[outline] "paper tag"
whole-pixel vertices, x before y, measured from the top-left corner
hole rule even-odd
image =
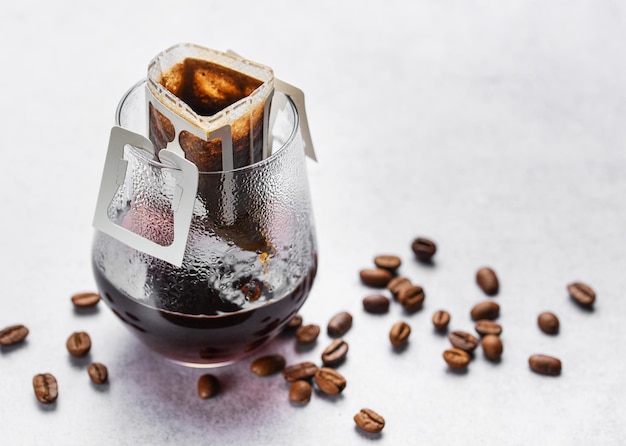
[[[308,157],[317,162],[310,130],[309,127],[305,104],[304,92],[295,86],[277,78],[274,78],[274,85],[277,91],[279,91],[290,97],[294,103],[298,112],[302,135],[305,145],[305,153]],[[241,57],[239,54],[232,50],[227,50],[227,53]]]
[[[165,168],[170,167],[181,171],[181,178],[177,180],[174,199],[172,204],[174,235],[172,243],[166,246],[161,245],[129,230],[112,221],[109,217],[108,210],[118,190],[125,180],[128,163],[124,158],[124,149],[127,144],[154,155],[153,143],[143,136],[123,128],[116,126],[112,128],[93,222],[93,226],[98,230],[110,236],[135,249],[180,267],[182,263],[187,242],[198,186],[198,171],[195,165],[178,154],[167,149],[160,150],[160,158]]]
[[[305,154],[314,161],[317,161],[307,118],[304,95],[303,91],[292,85],[279,79],[275,78],[274,82],[276,90],[282,92],[291,98],[295,105],[298,112],[302,136],[305,144]]]

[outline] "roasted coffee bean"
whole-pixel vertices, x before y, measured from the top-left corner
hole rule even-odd
[[[546,355],[540,354],[536,354],[529,357],[529,365],[531,370],[539,374],[546,375],[555,376],[560,375],[562,367],[561,361],[559,359]]]
[[[42,373],[34,376],[32,381],[35,395],[38,401],[44,404],[49,404],[54,402],[58,396],[58,385],[55,377],[49,373]]]
[[[495,335],[500,335],[502,332],[502,326],[492,320],[482,319],[476,321],[475,328],[478,334],[482,336],[490,334]]]
[[[98,384],[102,384],[106,382],[108,378],[108,371],[107,367],[103,364],[96,362],[89,364],[87,371],[90,378],[93,383]]]
[[[337,337],[342,336],[351,328],[352,324],[352,317],[350,313],[346,312],[340,312],[331,318],[327,326],[327,332],[329,336],[333,337]]]
[[[285,328],[290,330],[294,330],[301,326],[303,322],[303,319],[301,315],[297,314],[296,314],[289,320],[285,327]]]
[[[488,359],[494,361],[500,359],[503,351],[503,347],[502,342],[499,336],[492,334],[487,334],[482,338],[481,343],[484,355]]]
[[[398,295],[398,300],[405,310],[412,312],[421,309],[425,298],[425,294],[423,288],[418,285],[413,285],[402,288]]]
[[[412,243],[411,247],[418,260],[422,262],[430,262],[435,254],[437,249],[436,244],[432,241],[426,238],[418,237]]]
[[[220,393],[220,385],[219,381],[217,377],[211,374],[204,374],[199,377],[197,385],[197,392],[199,397],[203,399],[208,399],[213,397]]]
[[[447,311],[443,310],[438,310],[433,314],[432,318],[432,322],[434,326],[437,330],[445,330],[448,326],[451,319],[450,315]]]
[[[289,400],[294,403],[299,404],[305,404],[309,402],[312,394],[312,387],[309,382],[302,380],[297,380],[292,383],[289,390]]]
[[[391,293],[393,297],[397,299],[399,294],[402,289],[406,287],[411,285],[411,281],[405,277],[395,277],[387,284],[387,288]]]
[[[463,350],[469,353],[473,352],[477,347],[479,342],[477,338],[471,334],[463,331],[454,331],[447,335],[453,347]]]
[[[346,379],[338,372],[331,368],[323,367],[318,369],[314,376],[314,379],[317,386],[323,393],[330,395],[337,395],[343,391],[347,384]]]
[[[497,276],[494,270],[488,267],[483,267],[478,270],[476,274],[476,280],[479,286],[485,294],[492,296],[498,293],[499,288],[499,284]]]
[[[258,300],[261,296],[263,292],[264,288],[264,284],[260,280],[256,279],[252,279],[244,284],[241,288],[242,293],[243,293],[247,300],[253,302]]]
[[[554,334],[558,333],[560,324],[558,319],[556,315],[550,312],[542,312],[538,317],[538,326],[544,333],[549,334]]]
[[[364,408],[358,413],[354,417],[355,422],[358,427],[366,432],[371,433],[377,433],[381,432],[385,425],[385,421],[384,418],[374,411],[370,409]]]
[[[83,357],[88,354],[91,348],[91,341],[89,335],[85,332],[75,332],[67,339],[66,346],[68,351],[72,356],[77,357]]]
[[[282,374],[283,378],[288,382],[294,382],[298,380],[308,380],[312,378],[318,370],[318,366],[311,362],[308,361],[296,364],[287,367],[283,369]]]
[[[379,255],[374,258],[374,263],[378,268],[382,268],[391,271],[393,274],[401,265],[401,261],[400,257],[393,255]]]
[[[493,320],[498,318],[499,314],[500,308],[498,304],[492,301],[485,301],[475,305],[471,310],[471,317],[474,321],[483,320]]]
[[[444,351],[443,358],[450,368],[457,369],[461,369],[466,367],[469,363],[471,358],[469,354],[465,351],[457,348],[453,348]]]
[[[334,339],[331,343],[322,353],[321,358],[324,364],[328,366],[337,364],[344,360],[348,352],[349,346],[344,340],[340,339]]]
[[[572,299],[580,305],[584,307],[590,307],[594,304],[596,297],[595,291],[588,285],[581,282],[574,282],[567,286],[568,291]]]
[[[267,376],[272,375],[281,371],[284,369],[286,363],[285,358],[281,355],[277,354],[273,354],[257,358],[251,362],[250,366],[250,370],[258,376],[264,377]]]
[[[98,304],[100,300],[100,294],[93,292],[81,292],[71,296],[71,300],[74,306],[80,308],[85,308],[92,307]]]
[[[371,287],[382,288],[388,285],[388,283],[393,279],[393,274],[388,270],[381,268],[373,268],[369,269],[364,269],[360,271],[360,276],[362,283],[366,285]]]
[[[394,347],[399,347],[406,343],[411,332],[411,328],[407,323],[400,321],[393,325],[390,331],[389,336],[391,343]]]
[[[370,295],[363,298],[363,306],[365,311],[369,313],[378,314],[387,313],[389,309],[390,302],[389,298],[382,294],[373,294],[375,295]]]
[[[4,327],[0,332],[0,345],[6,346],[10,345],[15,344],[22,341],[26,338],[29,333],[28,328],[20,324]]]
[[[315,324],[310,324],[306,325],[299,326],[296,332],[296,339],[298,343],[305,344],[312,343],[316,340],[320,333],[320,327]]]

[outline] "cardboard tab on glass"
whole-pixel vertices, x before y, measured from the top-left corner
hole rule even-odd
[[[178,172],[175,187],[175,194],[172,200],[173,239],[164,244],[149,239],[125,226],[123,221],[115,221],[109,213],[109,208],[115,196],[126,180],[127,176],[128,162],[125,158],[125,150],[130,148],[147,152],[147,159],[154,157],[154,149],[151,142],[143,136],[115,125],[111,130],[108,148],[93,222],[93,226],[98,230],[122,242],[130,247],[166,261],[178,267],[182,264],[188,237],[198,185],[198,171],[195,165],[176,153],[167,149],[163,149],[160,154],[162,166]]]

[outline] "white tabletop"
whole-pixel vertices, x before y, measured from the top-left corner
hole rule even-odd
[[[303,7],[288,1],[71,2],[3,2],[0,11],[2,67],[0,204],[4,210],[0,244],[2,280],[0,328],[21,322],[31,330],[25,344],[0,350],[1,444],[109,445],[202,444],[308,445],[363,444],[619,444],[625,442],[626,363],[620,353],[624,344],[626,213],[626,6],[609,0],[533,2],[449,1],[318,1]],[[280,375],[259,379],[249,371],[250,359],[214,371],[224,388],[215,399],[201,400],[196,394],[196,380],[204,372],[169,363],[144,348],[101,302],[95,313],[77,314],[68,299],[73,292],[96,289],[90,265],[91,223],[108,136],[116,104],[128,87],[145,75],[147,63],[158,52],[181,41],[223,50],[230,49],[273,68],[277,77],[303,88],[319,163],[307,163],[318,232],[320,259],[318,278],[302,311],[305,321],[325,326],[330,317],[343,309],[352,313],[355,323],[344,339],[351,345],[347,361],[338,368],[349,383],[339,398],[329,398],[315,392],[308,406],[296,407],[288,402],[286,385]],[[450,343],[434,332],[429,318],[440,307],[452,313],[451,329],[474,331],[468,309],[485,298],[501,304],[503,361],[493,364],[478,350],[466,373],[450,373],[441,356]],[[409,316],[394,302],[388,315],[365,314],[360,300],[372,291],[361,284],[357,275],[380,252],[402,256],[401,273],[426,289],[424,309]],[[83,361],[70,359],[64,340],[75,330],[88,330],[94,342],[90,358],[109,366],[110,383],[100,387],[90,384]],[[324,331],[311,351],[298,351],[290,337],[281,337],[257,354],[282,353],[289,363],[318,359],[330,339]],[[52,372],[59,381],[59,397],[55,405],[43,406],[34,397],[30,379],[39,372]],[[551,354],[563,360],[563,374],[557,378],[531,373],[526,360],[533,353]],[[364,406],[375,410],[387,420],[381,436],[363,435],[351,419]],[[574,280],[591,284],[598,296],[594,311],[584,311],[569,299],[565,286]],[[495,268],[502,286],[498,296],[488,299],[475,284],[474,272],[485,264]],[[416,263],[409,244],[420,235],[432,238],[439,247],[432,267]],[[394,352],[387,337],[391,325],[402,319],[412,326],[408,348]],[[562,325],[558,336],[547,336],[537,329],[536,316],[547,309],[558,314]]]

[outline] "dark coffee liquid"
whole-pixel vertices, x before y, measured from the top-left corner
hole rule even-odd
[[[104,277],[98,268],[94,267],[95,278],[99,291],[105,302],[133,333],[151,349],[173,360],[188,364],[215,364],[232,362],[242,358],[277,335],[294,315],[305,301],[316,274],[315,265],[296,287],[283,297],[272,300],[264,305],[243,311],[213,315],[185,315],[183,307],[179,313],[152,307],[136,301],[112,285],[110,281]],[[207,290],[209,295],[215,292]]]

